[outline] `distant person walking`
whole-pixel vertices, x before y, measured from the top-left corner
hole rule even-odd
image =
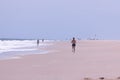
[[[42,39],[42,42],[44,42],[44,39]]]
[[[37,46],[39,46],[39,38],[37,41]]]
[[[71,42],[72,44],[72,52],[74,52],[75,53],[76,41],[74,37],[73,38]]]

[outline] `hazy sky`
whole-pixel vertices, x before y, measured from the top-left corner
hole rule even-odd
[[[73,36],[83,38],[93,37],[96,34],[98,38],[107,39],[120,39],[120,0],[0,0],[0,38],[37,38],[56,39],[67,39],[73,37]]]

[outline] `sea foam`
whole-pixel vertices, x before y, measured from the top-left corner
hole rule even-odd
[[[52,43],[50,43],[54,41],[47,40],[44,42],[40,41],[39,47],[38,49],[37,42],[36,40],[0,40],[0,58],[11,57],[16,57],[16,55],[27,55],[35,53],[40,53],[41,51],[41,55],[43,53],[44,55],[44,51],[40,50],[40,47],[45,47],[51,45],[52,45]]]

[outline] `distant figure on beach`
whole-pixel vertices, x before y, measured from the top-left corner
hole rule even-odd
[[[73,38],[71,42],[72,44],[72,52],[74,52],[75,53],[76,41],[74,37]]]
[[[42,42],[44,42],[44,39],[42,39]]]
[[[39,38],[37,41],[37,46],[39,46]]]

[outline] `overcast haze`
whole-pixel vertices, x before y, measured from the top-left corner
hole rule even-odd
[[[33,38],[38,39],[36,38],[56,39],[65,39],[73,37],[73,36],[83,38],[81,39],[85,39],[89,37],[94,37],[95,33],[99,39],[120,39],[120,0],[0,0],[0,38]]]

